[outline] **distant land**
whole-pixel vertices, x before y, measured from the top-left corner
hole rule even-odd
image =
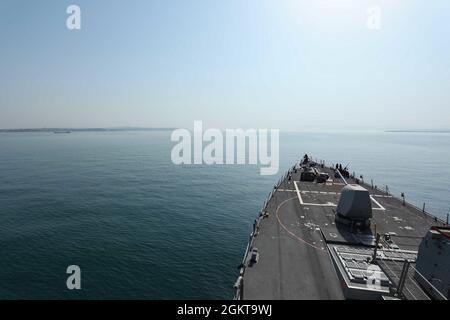
[[[95,128],[66,128],[62,127],[56,128],[22,128],[4,129],[0,129],[0,133],[13,133],[42,132],[59,133],[82,132],[104,132],[127,131],[172,131],[177,128],[165,127],[117,127]],[[450,133],[450,129],[410,129],[406,130],[384,130],[384,132],[389,133]]]
[[[428,129],[430,130],[424,129],[420,129],[422,130],[387,130],[384,132],[397,133],[450,133],[450,129]]]
[[[151,128],[129,127],[119,127],[117,128],[28,128],[6,129],[0,129],[0,133],[8,133],[15,132],[19,133],[30,132],[58,132],[56,133],[65,132],[98,132],[121,131],[167,131],[176,129],[174,128]]]

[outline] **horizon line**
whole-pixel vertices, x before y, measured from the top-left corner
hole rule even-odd
[[[118,126],[116,127],[46,127],[24,128],[0,128],[0,133],[5,133],[43,132],[68,131],[78,132],[99,131],[99,132],[104,131],[166,131],[179,129],[175,127],[151,127],[129,126]],[[389,133],[450,133],[450,128],[434,129],[371,129],[369,128],[365,130],[350,128],[346,129],[342,128],[333,130],[331,131],[375,131]],[[302,132],[306,130],[282,130],[286,132]],[[317,131],[317,128],[309,128],[308,131]],[[324,131],[330,131],[325,129]]]

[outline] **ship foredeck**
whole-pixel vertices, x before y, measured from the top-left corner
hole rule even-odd
[[[331,178],[325,183],[300,181],[301,170],[291,171],[291,177],[285,176],[273,193],[259,217],[255,220],[254,227],[241,271],[243,277],[240,293],[240,299],[342,299],[346,298],[343,288],[343,279],[339,275],[333,262],[332,252],[337,251],[333,246],[353,246],[367,250],[369,256],[375,246],[374,237],[377,233],[390,235],[390,243],[384,243],[381,254],[386,256],[392,251],[396,254],[410,255],[413,262],[420,242],[431,226],[438,224],[435,218],[411,205],[403,204],[401,200],[387,193],[363,184],[370,193],[373,216],[370,229],[365,232],[355,233],[335,222],[335,211],[340,197],[340,193],[346,182],[350,184],[363,183],[352,177],[344,179],[335,177],[333,169],[326,167],[317,167],[320,171],[328,174]],[[259,254],[257,263],[251,262],[251,250],[256,247]],[[390,263],[395,262],[396,259],[389,259]],[[397,264],[401,265],[402,257]]]

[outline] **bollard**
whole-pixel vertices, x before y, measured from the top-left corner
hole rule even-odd
[[[423,212],[425,212],[425,203],[423,203]]]

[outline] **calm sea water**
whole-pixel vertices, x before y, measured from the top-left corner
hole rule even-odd
[[[254,217],[282,171],[276,176],[260,176],[257,166],[242,165],[222,166],[174,166],[170,160],[171,143],[169,131],[129,132],[75,132],[71,134],[33,133],[0,133],[0,298],[90,298],[193,299],[199,298],[210,299],[232,298],[233,287]],[[421,206],[425,201],[429,211],[444,218],[450,210],[450,133],[360,133],[285,133],[281,135],[280,161],[283,170],[292,165],[305,151],[319,158],[350,164],[350,169],[381,186],[387,184],[395,194],[405,192],[407,199]],[[82,291],[66,290],[66,267],[73,264],[80,265],[82,272]]]

